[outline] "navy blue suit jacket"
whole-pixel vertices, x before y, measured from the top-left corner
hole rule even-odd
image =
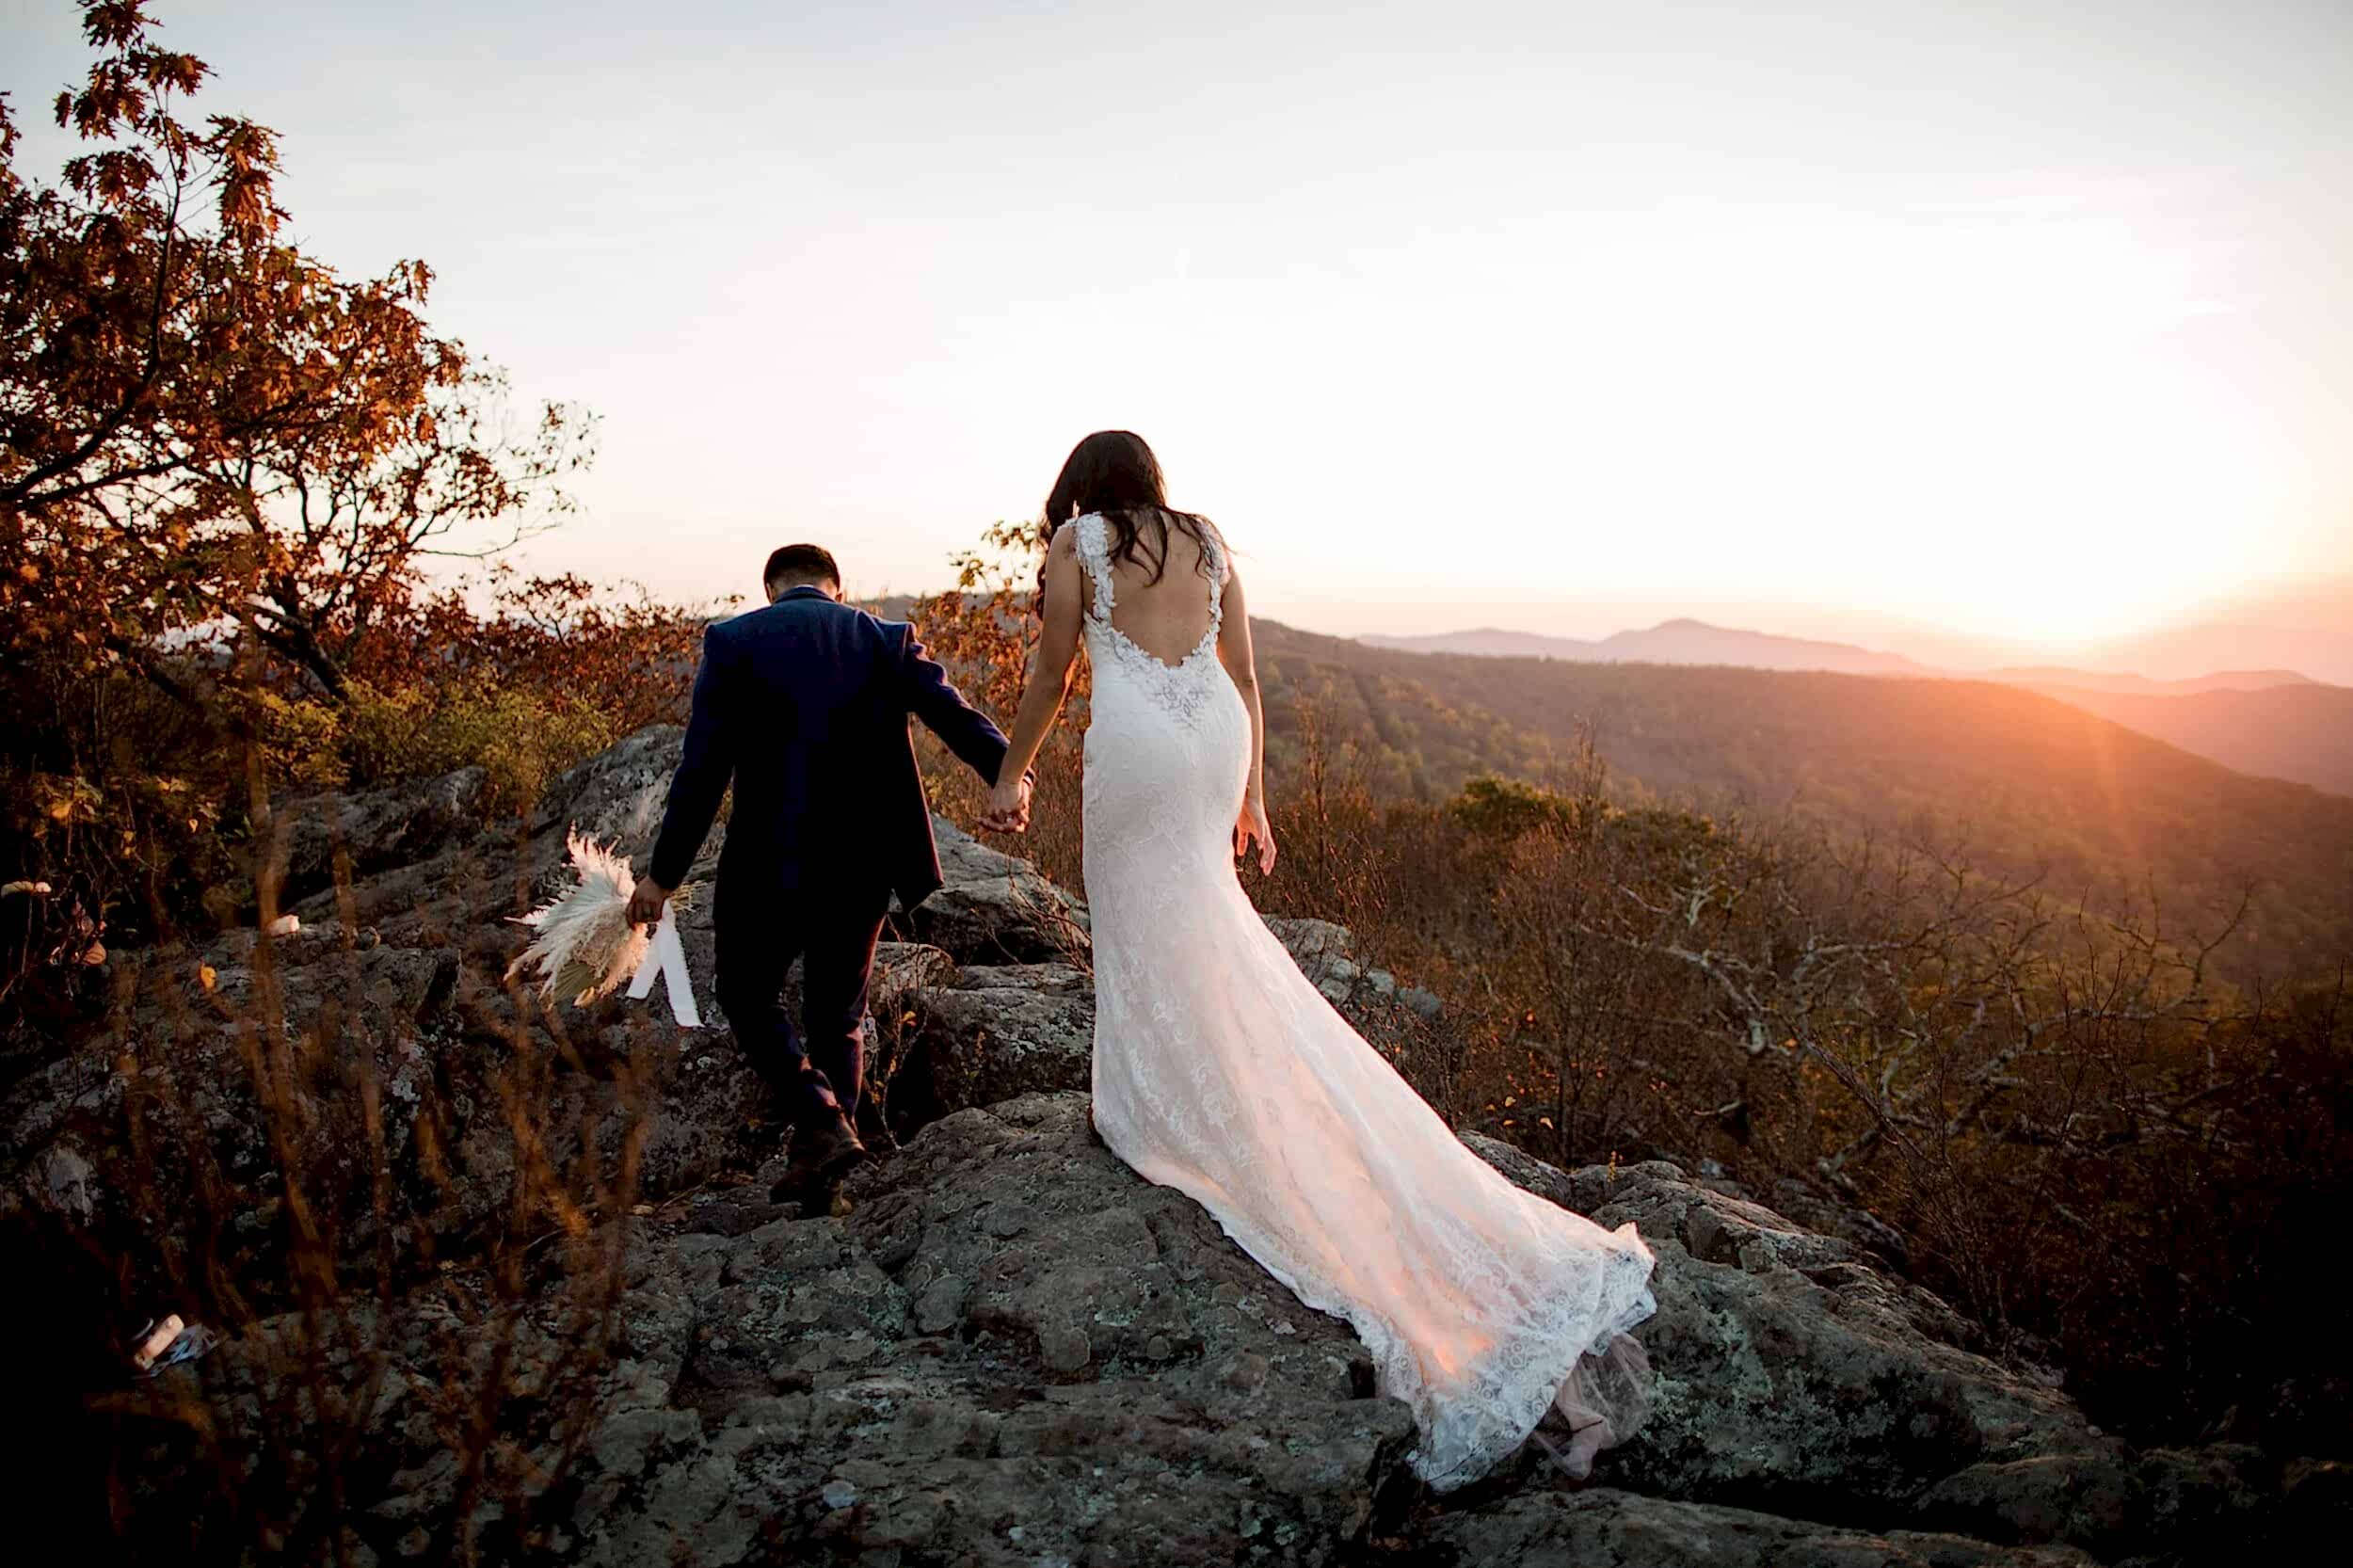
[[[853,896],[891,890],[909,910],[942,884],[928,807],[912,745],[910,719],[920,718],[984,778],[993,783],[1008,745],[998,727],[963,698],[906,624],[883,621],[811,587],[797,587],[764,608],[710,626],[696,682],[683,758],[672,786],[649,872],[664,888],[680,886],[702,844],[731,779],[736,792],[719,870],[722,904],[738,894],[787,897],[810,891]]]

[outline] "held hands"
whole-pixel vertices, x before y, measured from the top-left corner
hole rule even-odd
[[[1238,856],[1246,855],[1254,838],[1258,845],[1258,864],[1262,874],[1271,874],[1275,865],[1277,850],[1263,802],[1254,795],[1244,800],[1234,831],[1234,850]]]
[[[992,789],[979,824],[984,829],[1016,834],[1025,832],[1029,824],[1032,792],[1032,783],[1025,775],[1010,780],[1001,781]]]
[[[632,926],[645,926],[659,923],[664,908],[674,889],[663,887],[650,874],[642,876],[635,885],[627,905],[626,918]]]

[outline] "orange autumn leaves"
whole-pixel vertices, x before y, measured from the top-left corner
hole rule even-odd
[[[169,685],[166,645],[194,637],[242,644],[336,697],[373,625],[414,598],[424,553],[456,532],[490,522],[502,532],[467,548],[485,549],[545,524],[569,507],[563,482],[590,457],[592,421],[562,404],[513,420],[503,374],[431,330],[423,315],[432,274],[421,262],[401,263],[377,279],[351,282],[279,237],[286,216],[272,193],[279,154],[268,129],[233,117],[183,118],[210,71],[200,60],[156,47],[143,3],[88,6],[84,32],[98,54],[85,84],[57,99],[56,119],[90,146],[49,186],[16,169],[17,132],[0,108],[0,547],[30,568],[0,577],[0,627],[13,645],[91,668],[129,664]]]

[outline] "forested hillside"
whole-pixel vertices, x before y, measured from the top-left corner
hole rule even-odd
[[[2313,785],[2334,793],[2353,796],[2353,688],[2306,682],[2257,690],[2219,690],[2174,695],[2045,687],[2050,696],[2242,772]]]
[[[1353,744],[1375,783],[1426,799],[1443,797],[1480,771],[1542,777],[1550,757],[1585,724],[1618,778],[1667,797],[1767,815],[1788,808],[1858,828],[1925,839],[1950,848],[1977,869],[2017,877],[2041,872],[2052,894],[2113,908],[2154,895],[2169,931],[2187,937],[2219,929],[2247,892],[2248,914],[2224,953],[2230,972],[2242,978],[2325,969],[2353,949],[2353,799],[2236,773],[2050,696],[1993,683],[1396,652],[1260,621],[1255,628],[1266,675],[1277,767],[1295,740],[1295,696],[1317,692],[1334,742]]]

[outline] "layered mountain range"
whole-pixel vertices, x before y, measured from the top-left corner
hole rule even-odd
[[[2049,665],[1965,670],[1927,664],[1903,655],[1846,643],[1796,638],[1680,618],[1592,641],[1489,628],[1418,636],[1366,635],[1355,640],[1384,649],[1595,664],[1640,664],[1984,681],[2038,691],[2235,770],[2353,794],[2353,688],[2330,684],[2286,667],[2226,669],[2186,679],[2160,680],[2131,672]]]

